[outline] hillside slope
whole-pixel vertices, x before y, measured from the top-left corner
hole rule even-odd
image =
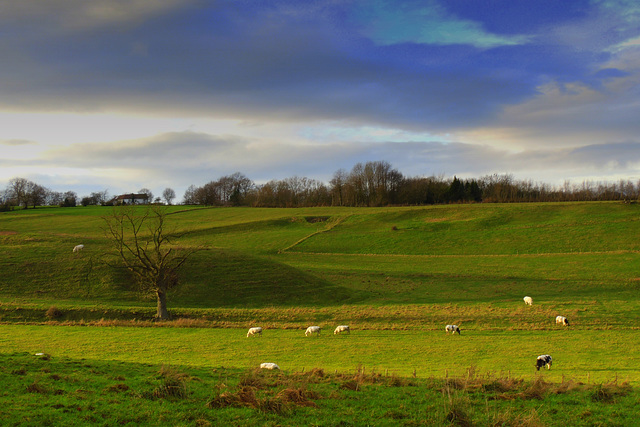
[[[560,304],[599,299],[615,308],[617,301],[635,301],[640,284],[639,258],[640,242],[640,206],[617,203],[568,203],[564,204],[460,205],[423,207],[269,209],[168,207],[170,225],[185,234],[179,245],[203,248],[182,271],[182,285],[170,295],[170,308],[333,306],[355,304],[439,304],[448,303],[509,305],[526,294]],[[0,302],[61,303],[84,305],[130,306],[151,304],[152,300],[129,289],[130,277],[107,267],[102,261],[110,246],[103,233],[101,216],[109,215],[110,207],[40,209],[0,213]],[[85,250],[77,254],[70,251],[77,243],[85,243]]]

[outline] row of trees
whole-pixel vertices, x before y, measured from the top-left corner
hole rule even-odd
[[[442,176],[418,177],[406,177],[385,161],[357,163],[350,172],[343,169],[336,171],[328,184],[309,178],[296,176],[279,180],[273,180],[258,186],[240,172],[200,186],[191,185],[185,193],[183,204],[218,206],[291,207],[324,206],[366,206],[415,205],[478,202],[510,203],[517,202],[598,201],[609,200],[636,200],[640,198],[640,181],[598,182],[584,181],[578,185],[566,181],[561,187],[527,180],[517,180],[510,174],[494,174],[475,179],[446,178]]]
[[[22,178],[12,178],[9,182],[8,186],[4,191],[0,191],[0,210],[7,210],[14,206],[20,206],[25,209],[38,206],[47,205],[52,205],[68,207],[69,206],[76,206],[78,197],[74,191],[60,192],[52,191],[32,181]]]
[[[510,174],[494,174],[475,179],[447,178],[443,176],[417,177],[407,177],[384,160],[357,164],[349,171],[342,169],[335,172],[328,183],[305,177],[295,176],[258,185],[242,173],[238,172],[207,183],[200,187],[192,185],[185,191],[182,203],[190,205],[274,207],[417,205],[474,202],[546,202],[569,201],[635,200],[640,199],[640,181],[621,180],[617,182],[600,182],[584,181],[578,185],[567,181],[563,185],[557,186],[525,180],[517,180]],[[77,194],[71,191],[62,193],[49,190],[24,178],[13,178],[4,192],[0,192],[0,205],[6,209],[12,206],[33,207],[40,205],[74,206],[79,205],[108,205],[114,203],[114,199],[110,199],[107,191],[93,193],[79,200]],[[146,194],[148,202],[171,204],[176,197],[175,190],[166,187],[161,197],[154,198],[150,190],[143,188],[137,193]]]
[[[59,206],[64,207],[98,205],[105,206],[112,205],[118,202],[115,198],[111,198],[107,190],[89,193],[91,195],[79,198],[76,192],[71,191],[63,192],[59,192],[51,190],[25,178],[16,177],[10,180],[6,189],[0,192],[0,211],[5,211],[17,206],[27,209],[39,206]],[[148,188],[143,188],[137,193],[146,195],[148,201],[158,204],[164,203],[170,205],[176,197],[175,191],[170,188],[166,188],[163,192],[162,198],[158,197],[153,200],[153,194]]]

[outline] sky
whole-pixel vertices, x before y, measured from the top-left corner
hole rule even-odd
[[[383,160],[407,176],[437,176],[476,178],[490,174],[512,174],[515,178],[559,185],[564,182],[640,180],[640,3],[635,0],[423,0],[417,1],[351,0],[258,1],[254,0],[0,0],[0,190],[14,177],[23,177],[56,191],[75,191],[81,196],[106,189],[113,195],[150,188],[157,197],[169,186],[181,197],[189,185],[199,186],[239,171],[257,183],[300,175],[327,182],[338,169],[350,170],[356,163]]]

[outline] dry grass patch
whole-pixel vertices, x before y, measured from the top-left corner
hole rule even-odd
[[[178,399],[187,397],[188,394],[187,381],[190,380],[190,376],[186,374],[179,372],[174,368],[164,365],[163,364],[158,374],[162,383],[152,391],[151,395],[155,398],[161,399],[166,398],[171,398]]]
[[[40,384],[36,381],[33,382],[26,387],[27,392],[32,393],[37,393],[44,394],[48,392],[47,388]]]
[[[614,403],[618,397],[622,397],[628,395],[632,391],[632,387],[627,383],[620,384],[614,383],[610,383],[606,384],[599,384],[594,386],[591,395],[591,400],[595,402],[610,403]]]
[[[105,391],[110,392],[114,392],[118,393],[125,392],[131,389],[130,388],[130,387],[123,383],[118,383],[105,388]]]
[[[283,380],[280,375],[264,375],[258,370],[254,369],[246,372],[241,379],[235,391],[224,391],[211,399],[207,403],[207,407],[212,409],[230,407],[247,407],[256,409],[266,413],[283,414],[289,412],[296,406],[317,407],[314,401],[323,398],[318,392],[307,389],[304,383],[293,385],[291,381]],[[225,389],[227,385],[221,384],[216,388]],[[278,390],[283,384],[285,384],[284,388]]]

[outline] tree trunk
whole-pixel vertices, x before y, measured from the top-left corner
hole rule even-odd
[[[157,300],[157,311],[156,318],[160,320],[168,320],[169,317],[167,308],[166,293],[165,291],[159,289],[156,290]]]

